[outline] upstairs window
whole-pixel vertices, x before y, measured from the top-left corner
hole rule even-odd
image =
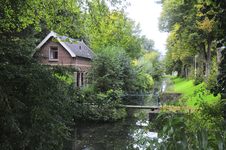
[[[58,59],[58,47],[50,47],[50,59]]]
[[[81,46],[79,46],[79,50],[81,50]]]

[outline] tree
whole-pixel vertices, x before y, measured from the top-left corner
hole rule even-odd
[[[145,50],[149,52],[149,53],[153,51],[154,51],[154,44],[155,44],[154,40],[146,38],[145,36],[140,37],[143,39],[142,44]]]
[[[187,42],[188,36],[186,33],[186,30],[189,23],[188,19],[190,19],[190,17],[187,12],[189,9],[190,11],[192,7],[188,5],[183,1],[178,1],[173,0],[169,1],[163,1],[163,8],[164,8],[160,18],[159,19],[159,28],[162,32],[163,31],[171,32],[167,40],[167,48],[170,52],[166,54],[172,56],[166,56],[167,60],[165,63],[166,66],[173,65],[171,68],[167,67],[167,73],[174,71],[177,71],[179,76],[182,74],[185,78],[187,76],[188,72],[188,66],[189,68],[192,61],[193,49],[189,43]],[[174,60],[172,63],[172,59]]]
[[[210,18],[207,17],[203,20],[199,22],[198,21],[198,25],[197,28],[203,31],[204,34],[203,34],[207,42],[207,51],[204,50],[204,53],[205,57],[204,57],[206,60],[206,70],[207,76],[210,75],[211,63],[211,49],[212,43],[215,39],[216,30],[215,25],[216,23],[214,19],[214,15],[215,15],[214,13],[210,11],[206,13],[203,11],[202,10],[199,14],[201,17],[210,16],[211,14],[212,18],[208,19]],[[210,4],[207,2],[203,2],[203,6],[208,5]]]
[[[140,30],[140,26],[138,23],[136,26],[135,21],[134,21],[126,16],[126,14],[122,12],[116,11],[111,11],[113,12],[109,12],[109,16],[105,18],[98,24],[94,26],[90,26],[89,35],[91,38],[91,47],[94,51],[95,52],[99,52],[99,48],[103,45],[107,46],[108,45],[118,45],[123,48],[128,55],[132,58],[135,58],[137,54],[141,51],[141,44],[142,40],[139,36]]]
[[[132,66],[132,61],[130,57],[125,53],[123,49],[118,46],[108,46],[106,47],[104,46],[99,49],[99,53],[96,53],[90,68],[88,78],[91,80],[89,80],[96,90],[105,93],[109,90],[113,88],[114,84],[118,89],[122,89],[124,91],[130,91],[135,90],[135,82],[137,79],[137,74],[133,65]]]
[[[167,50],[165,58],[165,64],[164,66],[166,75],[167,74],[172,74],[172,72],[177,71],[179,76],[180,76],[181,62],[181,61],[174,60],[174,57],[172,53],[173,53],[172,50],[173,52],[172,48],[174,43],[174,35],[173,37],[171,32],[171,35],[168,36],[167,41]]]
[[[172,0],[170,1],[166,1],[163,3],[165,8],[160,18],[159,29],[170,32],[174,31],[176,29],[177,36],[177,40],[179,40],[180,44],[177,42],[184,51],[177,54],[186,54],[186,60],[189,60],[188,53],[191,57],[199,53],[200,61],[199,70],[202,75],[203,68],[203,58],[206,62],[206,69],[207,77],[210,73],[211,65],[211,47],[213,41],[215,37],[216,29],[214,24],[217,24],[213,19],[215,14],[211,11],[206,12],[200,11],[203,6],[207,6],[210,4],[207,2],[200,2],[200,3],[193,1],[176,1]],[[182,18],[178,17],[179,11],[181,15],[183,13]],[[212,16],[211,20],[205,17],[205,16]],[[207,49],[205,48],[207,44]],[[185,66],[187,65],[182,65]]]
[[[141,71],[143,73],[150,75],[153,79],[155,81],[159,81],[161,79],[163,71],[161,65],[160,61],[159,60],[160,54],[158,52],[154,51],[152,51],[152,52],[144,54],[145,55],[137,60],[137,66]]]
[[[0,52],[0,83],[1,81],[0,90],[0,105],[1,121],[0,125],[1,129],[0,138],[0,143],[1,149],[59,149],[62,145],[63,140],[69,138],[68,132],[69,128],[66,126],[72,118],[71,114],[76,112],[75,109],[74,97],[75,93],[73,86],[61,81],[52,74],[58,73],[60,76],[65,75],[68,69],[63,67],[58,66],[54,67],[38,64],[40,63],[31,57],[31,51],[25,47],[19,47],[17,43],[10,43],[10,45],[1,47]],[[0,43],[2,44],[9,41],[5,40]],[[53,69],[47,69],[50,67]]]

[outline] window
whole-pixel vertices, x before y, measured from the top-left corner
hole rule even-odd
[[[58,59],[58,47],[50,47],[50,59]]]
[[[81,46],[79,46],[79,50],[81,50]]]

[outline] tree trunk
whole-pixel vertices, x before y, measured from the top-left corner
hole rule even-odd
[[[202,75],[203,75],[203,62],[204,58],[205,44],[203,43],[200,44],[199,58],[199,74]]]
[[[182,69],[179,69],[177,76],[178,77],[181,75]]]
[[[185,77],[185,66],[182,66],[181,71],[181,72],[180,76]]]
[[[220,65],[222,58],[221,60],[222,54],[221,55],[222,48],[217,48],[217,62],[216,69],[218,73],[218,76],[220,74],[219,67],[219,63]]]
[[[185,66],[185,78],[189,77],[188,76],[188,68],[186,64]]]
[[[185,64],[185,78],[187,78],[187,68]]]
[[[208,42],[207,57],[206,62],[206,72],[207,74],[206,73],[207,77],[210,75],[211,65],[211,48],[212,40],[210,39],[206,42]]]

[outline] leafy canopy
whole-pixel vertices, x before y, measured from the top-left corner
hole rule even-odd
[[[142,40],[139,36],[141,30],[140,29],[140,25],[138,24],[136,25],[135,21],[127,17],[125,13],[117,11],[111,11],[110,13],[109,11],[109,16],[100,21],[98,25],[92,26],[90,26],[88,33],[91,37],[91,41],[90,45],[94,52],[99,52],[100,50],[99,46],[100,47],[103,45],[107,46],[108,45],[117,45],[123,48],[128,55],[132,58],[136,58],[135,57],[141,50],[141,44]]]

